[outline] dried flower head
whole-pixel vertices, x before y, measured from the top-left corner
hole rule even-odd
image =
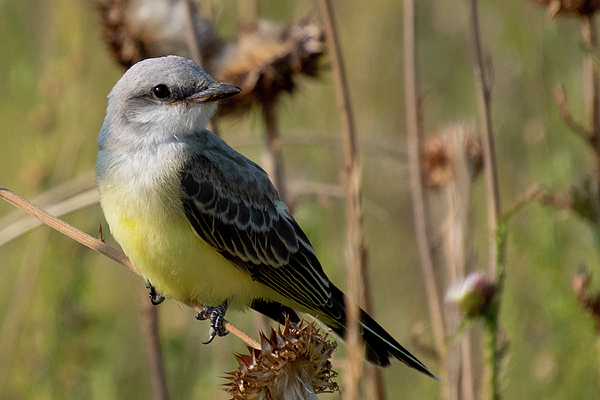
[[[229,380],[226,391],[232,396],[232,400],[252,399],[271,400],[279,399],[284,400],[291,400],[314,399],[318,393],[331,393],[339,390],[338,384],[331,380],[337,376],[329,360],[338,343],[326,340],[326,336],[322,336],[315,322],[309,323],[302,321],[296,324],[286,319],[283,329],[276,330],[272,329],[270,337],[261,334],[261,350],[249,348],[250,355],[236,355],[239,365],[238,370],[228,373],[227,379]]]
[[[429,187],[441,187],[451,180],[453,175],[447,146],[441,137],[431,137],[426,140],[423,146],[421,161],[423,171],[426,178],[426,182]]]
[[[257,23],[240,28],[235,42],[229,43],[220,61],[217,76],[219,80],[238,86],[242,89],[242,93],[234,97],[219,110],[220,115],[234,113],[247,112],[253,104],[275,102],[282,93],[293,93],[297,87],[297,75],[305,75],[311,77],[318,77],[320,72],[320,61],[325,49],[323,34],[318,26],[308,21],[304,21],[287,28],[266,20],[261,20]]]
[[[275,103],[282,93],[292,93],[296,90],[298,75],[318,77],[321,70],[320,61],[325,50],[324,36],[320,28],[308,19],[287,27],[264,20],[240,28],[234,41],[227,43],[216,35],[213,22],[202,17],[194,10],[195,31],[201,48],[202,66],[214,79],[239,86],[243,90],[241,94],[224,101],[218,109],[218,115],[247,113],[254,104]],[[145,58],[165,56],[171,54],[192,58],[188,46],[188,11],[184,1],[172,0],[108,0],[98,5],[103,28],[103,35],[111,54],[119,64],[126,68]]]
[[[482,274],[478,272],[470,273],[462,282],[455,282],[449,289],[446,295],[446,301],[457,305],[459,309],[468,319],[486,315],[492,303],[495,293],[495,282],[487,278]]]
[[[186,3],[178,0],[108,0],[103,3],[99,3],[98,7],[102,23],[104,40],[108,43],[111,54],[121,66],[128,68],[137,62],[147,58],[164,56],[172,54],[184,57],[191,58],[186,35],[188,27]],[[211,62],[226,44],[220,39],[216,35],[212,21],[200,17],[195,9],[195,30],[199,35],[198,42],[200,43],[203,66],[209,73],[214,72]]]
[[[476,135],[475,125],[471,123],[469,124],[454,124],[445,129],[442,133],[436,136],[428,138],[424,143],[421,156],[421,166],[425,179],[426,184],[432,188],[441,188],[456,177],[456,172],[458,157],[464,158],[466,168],[468,168],[470,177],[475,177],[480,174],[483,168],[483,158],[481,142]]]
[[[576,15],[590,15],[600,9],[600,0],[531,0],[535,3],[542,5],[548,5],[548,14],[553,18],[562,16],[575,14]]]

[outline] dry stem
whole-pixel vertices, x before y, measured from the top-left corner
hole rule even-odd
[[[367,306],[371,304],[369,290],[363,277],[368,276],[368,264],[367,247],[364,233],[363,218],[363,209],[361,187],[361,177],[357,152],[357,144],[355,124],[342,52],[338,35],[333,5],[330,0],[319,0],[319,7],[323,22],[327,45],[329,50],[343,141],[344,169],[344,178],[347,184],[347,234],[346,265],[348,272],[348,334],[346,339],[348,364],[347,373],[348,378],[345,387],[345,395],[352,400],[360,398],[359,390],[362,361],[362,351],[359,339],[358,320],[360,313],[358,305],[363,304]],[[375,399],[385,399],[385,394],[381,372],[369,366],[367,371],[370,396]],[[366,312],[373,314],[367,307]]]
[[[142,302],[142,313],[140,318],[140,322],[142,326],[142,331],[145,342],[145,347],[150,378],[151,391],[152,395],[152,400],[168,400],[169,396],[163,359],[159,333],[159,321],[157,309],[147,298],[148,296],[146,291],[141,291],[145,301]]]
[[[501,208],[495,148],[495,143],[491,115],[491,99],[492,83],[486,73],[486,66],[481,47],[480,32],[478,18],[478,4],[477,0],[471,0],[471,17],[473,38],[474,42],[475,66],[479,114],[482,136],[484,160],[484,171],[486,183],[486,191],[488,211],[488,227],[490,234],[490,272],[491,276],[496,276],[496,245],[494,239],[497,225],[501,215]]]
[[[417,70],[416,65],[417,54],[415,40],[415,7],[414,0],[404,0],[404,69],[405,99],[407,126],[407,140],[409,164],[410,184],[413,203],[413,209],[416,237],[420,259],[420,263],[424,279],[436,350],[442,360],[441,364],[442,368],[441,374],[442,382],[446,381],[445,370],[443,361],[445,357],[445,341],[444,322],[440,303],[440,299],[434,273],[429,228],[429,217],[427,211],[428,202],[423,187],[419,156],[420,152],[420,145],[419,140],[421,132],[418,104],[419,102]]]
[[[91,249],[101,254],[126,267],[136,274],[141,275],[131,262],[127,256],[118,250],[106,244],[100,239],[95,238],[57,218],[24,199],[2,186],[0,186],[0,197],[9,203],[38,219],[44,224],[52,228]],[[224,321],[225,328],[250,346],[259,349],[261,345],[242,332],[230,323],[228,321]],[[199,312],[202,307],[202,304],[185,303]]]
[[[498,223],[501,217],[501,208],[494,138],[491,117],[491,95],[492,85],[487,76],[481,46],[478,16],[478,0],[471,0],[471,18],[474,43],[474,50],[476,58],[475,71],[482,138],[484,159],[484,171],[486,183],[486,189],[488,212],[488,226],[490,234],[490,275],[503,282],[504,278],[504,265],[505,241],[498,240]],[[493,400],[500,399],[500,393],[501,389],[500,380],[501,355],[498,346],[498,314],[500,306],[500,299],[498,299],[497,310],[492,317],[485,322],[488,330],[490,358],[489,362],[490,370],[490,395]]]

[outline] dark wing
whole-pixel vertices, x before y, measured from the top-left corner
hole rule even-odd
[[[254,280],[264,284],[284,296],[311,310],[319,311],[336,320],[341,320],[343,313],[338,304],[332,300],[332,285],[323,270],[308,239],[281,201],[264,171],[255,164],[237,154],[221,153],[219,163],[204,155],[195,155],[182,172],[183,204],[187,218],[199,236],[239,268],[251,275]]]

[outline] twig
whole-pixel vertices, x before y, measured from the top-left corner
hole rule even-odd
[[[265,127],[265,139],[272,169],[272,179],[279,193],[281,199],[285,204],[288,199],[288,195],[282,151],[280,133],[276,105],[275,101],[269,101],[262,104],[263,116]]]
[[[60,216],[86,207],[97,203],[99,199],[98,189],[94,188],[68,198],[62,201],[47,207],[47,211],[53,215]],[[16,238],[43,224],[38,220],[29,216],[27,216],[0,230],[0,246],[1,246]]]
[[[2,186],[0,186],[0,197],[16,207],[24,211],[28,214],[38,219],[43,223],[87,247],[100,253],[125,266],[138,275],[140,274],[130,261],[124,254],[101,241],[85,233],[48,213]]]
[[[477,0],[470,0],[471,8],[471,17],[475,59],[475,70],[477,89],[479,115],[481,127],[484,161],[484,171],[486,183],[486,191],[488,211],[488,228],[492,239],[501,215],[501,208],[495,149],[495,143],[491,115],[491,98],[492,84],[488,79],[481,47],[479,23],[478,18],[478,4]],[[490,272],[493,277],[496,273],[496,247],[493,238],[490,242]]]
[[[158,307],[154,306],[148,299],[147,291],[141,291],[143,296],[143,301],[141,306],[142,310],[142,314],[140,320],[142,327],[142,331],[145,341],[145,347],[149,372],[152,396],[152,400],[168,400],[169,396],[160,340],[159,331]]]
[[[95,175],[94,170],[92,169],[64,182],[52,187],[32,200],[33,203],[45,208],[49,205],[60,203],[66,199],[91,189],[96,190]],[[22,212],[16,209],[12,210],[14,211],[8,213],[1,218],[0,219],[0,230],[22,219]]]
[[[196,62],[198,65],[203,66],[202,48],[200,42],[200,32],[198,32],[198,28],[196,22],[197,8],[193,1],[194,0],[185,0],[186,12],[186,36],[187,46],[191,56],[192,60]]]
[[[2,186],[0,186],[0,198],[40,220],[41,222],[76,241],[126,267],[136,274],[141,275],[126,255],[114,248],[108,245],[101,240],[93,237],[59,219],[24,199]],[[252,347],[260,349],[260,345],[227,321],[224,321],[224,327],[229,331]],[[202,308],[202,304],[189,303],[185,303],[189,306],[198,311]]]
[[[587,130],[584,126],[580,124],[573,118],[568,106],[567,101],[566,94],[563,85],[557,84],[554,88],[555,103],[557,104],[562,119],[565,124],[574,133],[583,138],[586,142],[591,143],[592,133]]]
[[[500,379],[501,355],[498,346],[498,317],[500,306],[500,295],[503,285],[505,274],[504,266],[506,241],[498,239],[498,223],[501,217],[501,208],[494,139],[491,116],[491,94],[492,86],[487,77],[481,48],[478,15],[478,0],[471,0],[471,16],[474,50],[476,59],[475,70],[482,139],[488,213],[488,227],[491,234],[490,241],[490,274],[495,277],[499,297],[496,302],[496,312],[485,322],[488,329],[490,356],[490,397],[494,400],[500,399]]]
[[[421,268],[423,273],[436,351],[443,361],[445,357],[445,336],[444,321],[441,308],[440,298],[434,273],[429,228],[429,217],[427,213],[428,200],[424,191],[420,167],[420,146],[419,139],[421,131],[418,105],[419,101],[416,62],[415,25],[415,7],[414,0],[404,0],[404,74],[405,96],[407,128],[407,140],[410,183],[413,206],[414,221]],[[441,377],[443,383],[446,377],[444,362],[441,362]]]
[[[594,64],[593,56],[591,55],[583,59],[583,71],[586,90],[585,97],[586,110],[590,121],[590,126],[589,130],[591,135],[589,142],[594,154],[595,169],[594,170],[594,178],[592,182],[591,199],[593,208],[596,215],[596,222],[600,225],[600,76]],[[591,50],[592,54],[597,54],[599,48],[597,26],[594,14],[582,16],[581,21],[581,32],[583,41],[587,48]]]
[[[347,351],[348,364],[347,373],[348,379],[345,386],[345,395],[351,400],[359,398],[360,370],[362,363],[362,354],[358,327],[359,309],[358,304],[364,304],[368,313],[374,313],[369,308],[371,304],[370,289],[366,287],[366,283],[364,278],[368,276],[368,254],[363,225],[363,208],[361,188],[361,176],[357,152],[357,141],[353,109],[352,109],[347,79],[336,23],[334,9],[331,0],[319,0],[319,7],[323,22],[327,45],[329,50],[333,78],[336,94],[343,144],[344,166],[343,174],[347,184],[347,233],[346,266],[348,273],[348,290],[349,300],[347,305],[349,320],[348,324]],[[382,375],[380,371],[369,366],[367,370],[370,397],[381,400],[385,398]]]

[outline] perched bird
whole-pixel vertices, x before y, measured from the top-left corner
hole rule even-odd
[[[286,313],[294,322],[299,320],[296,310],[315,315],[342,338],[346,330],[346,308],[344,295],[326,276],[307,237],[289,212],[263,169],[233,149],[205,127],[217,107],[217,101],[239,93],[238,87],[216,82],[193,61],[175,56],[144,60],[132,66],[117,83],[109,94],[106,117],[99,134],[96,178],[104,213],[112,234],[147,282],[153,303],[159,303],[166,297],[186,303],[198,303],[206,306],[198,316],[211,319],[210,339],[227,334],[222,322],[227,308],[242,309],[249,307],[282,323]],[[436,377],[365,312],[361,312],[360,323],[368,361],[378,366],[388,366],[392,356],[431,377]]]

